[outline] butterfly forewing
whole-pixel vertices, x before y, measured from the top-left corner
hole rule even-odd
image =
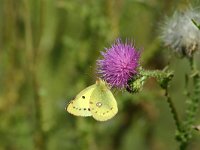
[[[109,119],[110,119],[116,115],[118,111],[117,104],[117,103],[113,95],[109,89],[104,83],[105,82],[101,81],[100,82],[96,84],[96,88],[93,91],[90,98],[89,103],[89,107],[90,107],[93,118],[99,121],[105,121]]]
[[[67,111],[72,114],[76,116],[90,116],[92,115],[89,107],[89,100],[94,89],[95,89],[96,85],[94,85],[96,84],[92,85],[88,87],[82,91],[71,101],[70,102],[67,107]]]

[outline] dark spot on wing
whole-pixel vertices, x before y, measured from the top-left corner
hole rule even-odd
[[[88,111],[90,111],[90,108],[88,108]]]
[[[78,109],[81,110],[81,108]]]
[[[84,110],[87,110],[85,107]]]
[[[89,103],[92,104],[94,103],[90,101]]]
[[[85,96],[82,96],[83,99],[85,99]]]

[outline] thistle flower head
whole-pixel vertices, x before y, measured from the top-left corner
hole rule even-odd
[[[123,88],[127,87],[128,83],[127,83],[130,78],[135,74],[137,74],[137,69],[139,65],[139,62],[140,54],[135,48],[132,43],[127,41],[124,43],[119,39],[117,39],[113,45],[109,48],[105,48],[106,51],[101,53],[103,57],[102,59],[97,60],[97,72],[100,76],[103,79],[109,84],[113,87],[120,88],[120,89]]]
[[[188,57],[192,56],[195,51],[200,50],[200,30],[196,27],[192,21],[193,20],[194,20],[199,23],[200,21],[200,12],[196,10],[191,9],[182,13],[178,12],[175,12],[173,16],[171,18],[167,18],[165,21],[165,23],[162,29],[162,33],[161,37],[166,46],[168,46],[172,49],[179,54],[180,54],[183,56],[188,56]]]

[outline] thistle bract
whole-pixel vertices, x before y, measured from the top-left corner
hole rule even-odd
[[[200,49],[200,31],[195,25],[192,21],[193,20],[194,20],[199,23],[200,21],[200,14],[198,10],[195,10],[191,9],[182,13],[178,12],[175,12],[173,16],[171,18],[167,18],[165,21],[165,23],[162,29],[162,33],[161,37],[165,45],[168,46],[174,50],[174,51],[183,56],[188,56],[188,57],[192,56],[194,52]]]
[[[127,87],[128,83],[128,81],[133,75],[137,74],[137,69],[139,65],[139,62],[140,54],[135,48],[131,42],[127,41],[124,43],[119,39],[117,39],[113,45],[109,48],[105,48],[106,51],[101,53],[103,57],[102,59],[97,60],[97,72],[100,76],[103,79],[112,87],[121,88],[119,89]]]

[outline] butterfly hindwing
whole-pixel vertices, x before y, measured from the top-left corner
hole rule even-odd
[[[89,100],[94,89],[95,89],[96,85],[94,85],[96,84],[92,85],[81,91],[75,98],[76,99],[71,100],[66,109],[67,109],[68,112],[76,116],[90,116],[92,115],[90,109],[89,104]]]
[[[117,114],[118,110],[117,103],[113,95],[107,86],[105,82],[100,79],[96,81],[96,86],[92,93],[89,101],[89,105],[93,118],[99,121],[105,121],[112,118],[113,117]]]

